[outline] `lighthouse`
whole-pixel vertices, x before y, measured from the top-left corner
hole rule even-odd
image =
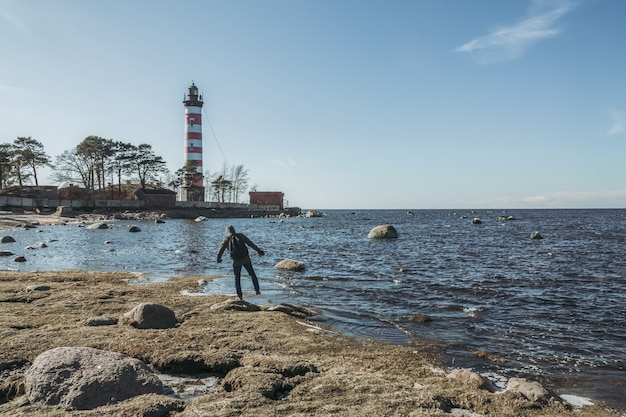
[[[202,97],[193,81],[183,101],[185,112],[184,145],[184,175],[181,199],[184,201],[204,201],[205,188],[204,187],[202,145],[202,131],[201,112],[203,105]]]

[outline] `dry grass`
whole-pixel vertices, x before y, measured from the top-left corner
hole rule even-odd
[[[574,412],[558,401],[539,406],[514,393],[493,394],[477,388],[472,383],[449,379],[433,365],[436,361],[431,354],[409,348],[349,338],[304,325],[303,321],[279,312],[210,311],[210,306],[227,298],[223,296],[187,296],[180,292],[194,288],[199,277],[185,277],[163,283],[147,284],[127,284],[130,274],[59,271],[28,273],[0,272],[0,349],[1,393],[5,402],[0,407],[0,415],[13,416],[255,416],[449,416],[452,408],[463,408],[485,416],[560,416],[593,417],[616,416],[596,406]],[[143,396],[91,411],[72,411],[57,407],[37,407],[29,405],[24,396],[19,394],[25,368],[42,351],[59,346],[87,346],[120,352],[144,361],[159,373],[214,374],[220,377],[220,390],[185,403],[158,395]],[[84,326],[86,319],[98,316],[117,318],[141,302],[159,303],[173,309],[180,323],[178,327],[165,330],[141,330],[119,324],[111,326]],[[24,291],[29,285],[48,285],[49,291]]]

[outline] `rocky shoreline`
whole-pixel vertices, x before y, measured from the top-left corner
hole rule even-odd
[[[294,216],[300,215],[300,209],[286,209],[280,212],[272,212],[261,210],[225,209],[198,209],[190,208],[180,209],[119,211],[111,209],[100,209],[91,211],[73,210],[66,211],[61,208],[47,213],[21,210],[7,211],[0,211],[0,230],[8,230],[21,227],[32,227],[73,223],[118,220],[153,221],[168,219],[195,219],[201,216],[207,218],[238,218],[261,217]]]
[[[484,378],[468,371],[444,369],[437,358],[437,347],[428,344],[405,347],[369,340],[350,338],[319,327],[306,320],[311,311],[293,306],[256,306],[253,298],[241,303],[226,296],[197,295],[198,283],[210,277],[178,277],[167,282],[138,285],[131,283],[139,277],[125,273],[101,273],[76,271],[34,272],[5,272],[0,272],[0,304],[3,312],[0,321],[0,416],[181,416],[400,416],[476,417],[485,416],[540,416],[615,417],[621,414],[601,404],[574,406],[532,381],[510,380],[508,390],[498,391]],[[165,382],[164,394],[146,393],[123,400],[111,399],[106,405],[78,410],[66,404],[42,403],[33,400],[32,384],[24,377],[37,357],[53,348],[89,349],[123,355],[142,362]],[[139,326],[131,311],[146,303],[158,305],[172,312],[175,321],[166,326]],[[89,388],[72,387],[79,392]]]

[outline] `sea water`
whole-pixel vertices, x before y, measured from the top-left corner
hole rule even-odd
[[[262,296],[253,296],[252,285],[244,270],[242,281],[245,297],[258,304],[286,302],[319,308],[324,314],[314,319],[346,334],[406,344],[424,340],[442,343],[445,361],[450,365],[470,367],[481,372],[532,377],[568,393],[603,399],[626,409],[626,210],[328,210],[322,218],[268,218],[188,220],[168,220],[164,223],[111,221],[109,229],[91,230],[76,224],[6,231],[18,241],[0,247],[26,257],[26,263],[12,262],[13,257],[0,257],[0,268],[7,270],[47,270],[70,269],[137,272],[151,282],[178,275],[221,276],[202,289],[206,293],[235,294],[232,273],[227,253],[222,264],[216,264],[216,253],[228,224],[246,235],[266,252],[266,257],[251,256],[261,284]],[[397,239],[371,240],[366,237],[373,226],[392,223],[400,235]],[[306,267],[304,272],[277,271],[273,265],[286,258],[302,261]],[[140,233],[128,233],[131,223],[141,227]],[[45,248],[25,249],[40,242],[47,243]],[[544,239],[530,239],[532,231],[538,231]],[[427,316],[428,322],[411,320],[418,315]]]

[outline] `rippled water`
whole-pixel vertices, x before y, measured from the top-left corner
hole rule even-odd
[[[145,272],[148,279],[157,280],[174,275],[224,275],[207,286],[206,293],[234,293],[229,263],[215,264],[215,254],[226,225],[232,224],[266,251],[266,257],[253,257],[263,294],[253,302],[291,302],[323,309],[321,320],[348,334],[382,339],[402,344],[418,338],[443,342],[449,362],[482,370],[544,376],[550,383],[626,407],[626,210],[524,210],[467,212],[463,211],[415,210],[412,214],[404,211],[329,211],[323,218],[261,219],[213,219],[203,222],[173,219],[163,224],[133,222],[141,227],[141,233],[128,233],[128,222],[110,222],[111,230],[90,230],[72,225],[10,231],[18,242],[2,246],[28,258],[25,264],[14,263],[11,258],[0,258],[0,268],[27,270],[76,269],[95,270],[122,270]],[[399,239],[378,241],[366,239],[370,228],[391,222],[399,232]],[[281,272],[272,267],[284,257],[303,261],[308,269],[302,273]],[[502,365],[482,360],[470,352],[483,351],[502,359]],[[423,324],[409,319],[420,313],[433,319]],[[48,248],[29,250],[24,247],[47,241]],[[544,240],[530,240],[530,232],[537,230],[544,236]],[[244,292],[253,290],[244,272]],[[498,215],[514,216],[515,220],[496,221]],[[474,217],[482,218],[482,224],[471,224]]]

